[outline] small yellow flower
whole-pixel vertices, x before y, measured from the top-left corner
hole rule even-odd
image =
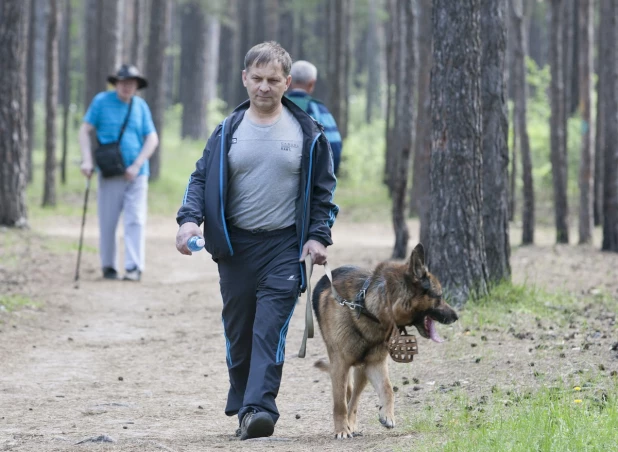
[[[577,399],[573,401],[575,402],[574,403],[578,404],[582,403],[582,400],[581,399]]]
[[[575,389],[573,390],[577,391],[581,391],[581,387],[577,386],[573,388]]]

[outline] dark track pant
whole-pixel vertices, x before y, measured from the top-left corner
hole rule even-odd
[[[295,226],[280,230],[265,232],[252,232],[230,227],[230,237],[235,255],[218,261],[223,308],[222,314],[226,343],[230,387],[225,412],[229,417],[238,413],[239,421],[250,410],[269,412],[275,423],[279,416],[275,401],[280,385],[285,352],[285,343],[288,327],[298,296],[300,280],[299,251]]]

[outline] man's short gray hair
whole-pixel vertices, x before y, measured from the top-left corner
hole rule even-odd
[[[292,64],[290,74],[292,78],[293,83],[306,84],[312,81],[317,80],[317,70],[316,66],[309,62],[304,60],[298,60]]]
[[[245,71],[255,64],[257,66],[266,65],[272,62],[279,62],[286,78],[290,73],[292,64],[292,60],[288,52],[280,45],[274,41],[268,41],[260,44],[256,45],[249,50],[246,55],[244,61]]]

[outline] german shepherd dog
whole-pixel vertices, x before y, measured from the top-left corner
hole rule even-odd
[[[329,371],[332,383],[335,439],[352,438],[357,433],[357,410],[360,395],[369,380],[379,396],[379,421],[387,428],[395,427],[394,410],[394,394],[388,372],[388,341],[394,328],[403,328],[414,325],[422,337],[438,342],[443,342],[436,331],[435,321],[449,325],[458,319],[456,312],[443,300],[441,286],[437,278],[428,271],[425,265],[423,245],[419,243],[412,252],[409,261],[403,264],[392,262],[382,262],[372,271],[352,266],[339,267],[333,271],[334,295],[329,279],[325,276],[320,279],[312,294],[312,305],[327,349],[330,365],[320,360],[314,364],[322,370]],[[363,295],[355,305],[362,304],[362,308],[351,309],[351,302],[358,299],[359,294]],[[353,380],[350,380],[350,370],[354,366]]]

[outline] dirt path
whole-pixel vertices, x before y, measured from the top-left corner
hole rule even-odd
[[[0,313],[0,451],[146,451],[273,450],[282,451],[377,450],[410,449],[416,435],[384,430],[377,421],[376,398],[372,391],[366,391],[361,402],[360,424],[365,436],[341,443],[333,441],[329,378],[311,365],[325,354],[319,333],[308,343],[308,358],[297,358],[304,322],[304,297],[294,314],[287,343],[283,382],[277,401],[282,414],[273,439],[239,442],[232,437],[238,421],[222,414],[228,385],[216,266],[204,252],[190,258],[177,254],[172,241],[177,227],[168,219],[151,219],[148,235],[147,266],[142,283],[110,282],[100,279],[97,254],[91,252],[84,255],[81,286],[76,290],[72,283],[75,253],[41,252],[38,247],[57,237],[74,241],[79,232],[78,220],[54,218],[33,226],[44,235],[28,239],[22,247],[32,261],[18,263],[29,270],[6,283],[20,286],[44,305],[38,309],[26,309],[13,314]],[[420,390],[406,385],[397,394],[397,412],[413,417],[414,405],[430,401],[432,392],[440,387],[465,384],[473,394],[481,393],[497,383],[510,384],[514,370],[525,368],[530,360],[529,344],[504,331],[487,332],[488,340],[473,350],[470,344],[479,340],[465,336],[466,323],[464,318],[453,326],[439,328],[446,344],[420,343],[421,353],[411,366],[391,366],[392,380],[401,387],[402,377],[418,378]],[[565,287],[579,291],[602,290],[615,298],[618,278],[618,258],[587,247],[555,247],[545,246],[516,250],[513,256],[514,279],[518,281],[531,280],[550,287]],[[393,236],[388,224],[366,225],[338,222],[334,233],[337,246],[331,250],[331,267],[351,263],[370,266],[389,256]],[[598,359],[606,362],[606,372],[617,368],[607,346],[615,338],[616,326],[609,320],[602,325],[608,332],[587,355],[568,350],[569,360],[558,361],[561,373]],[[85,243],[96,248],[96,232],[90,221]],[[481,352],[494,357],[474,367],[470,364]],[[114,442],[78,442],[105,435]],[[536,370],[556,365],[547,359]],[[323,273],[316,269],[314,283]]]

